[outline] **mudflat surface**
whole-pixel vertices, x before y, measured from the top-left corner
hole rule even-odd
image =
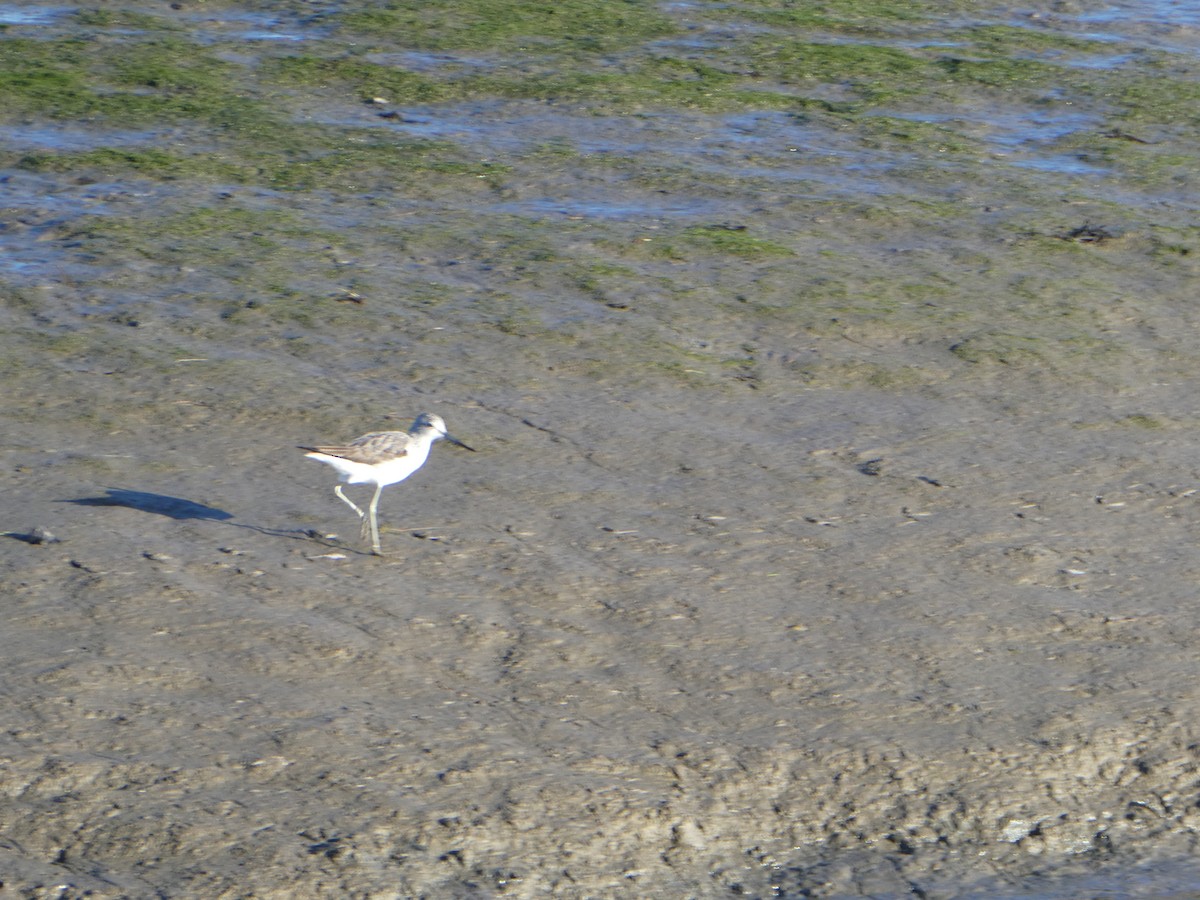
[[[554,20],[535,4],[241,4],[0,6],[0,75],[9,97],[0,132],[0,378],[4,729],[0,729],[0,892],[22,897],[958,897],[1192,896],[1200,808],[1196,537],[1199,533],[1196,167],[1197,22],[1149,4],[1066,4],[1047,14],[931,3],[895,13],[845,1],[808,12],[769,4],[560,4]],[[405,427],[419,411],[437,412],[477,454],[439,444],[423,470],[382,494],[383,558],[367,555],[328,470],[293,448]]]

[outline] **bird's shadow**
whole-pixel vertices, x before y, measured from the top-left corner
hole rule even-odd
[[[61,501],[83,506],[108,507],[124,507],[165,516],[178,520],[200,519],[218,521],[226,521],[233,518],[232,513],[182,498],[148,492],[109,488],[105,492],[105,496],[79,498]]]
[[[104,496],[84,497],[59,501],[83,506],[98,507],[122,507],[164,516],[180,521],[189,520],[204,520],[221,522],[233,527],[246,529],[271,536],[316,543],[331,548],[360,552],[343,546],[310,529],[280,529],[245,523],[233,522],[234,515],[224,510],[179,497],[125,489],[107,488]],[[36,533],[12,536],[31,543],[40,542]]]

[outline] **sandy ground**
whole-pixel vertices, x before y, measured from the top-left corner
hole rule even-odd
[[[725,118],[674,112],[602,119],[535,102],[413,112],[510,154],[515,167],[496,188],[472,180],[356,196],[12,171],[5,308],[3,491],[4,728],[0,733],[0,893],[24,897],[958,897],[1190,896],[1200,815],[1196,611],[1200,486],[1193,448],[1197,378],[1194,208],[1115,174],[1045,172],[991,159],[982,171],[904,167],[877,148],[868,184],[846,176],[838,129],[770,114]],[[366,555],[329,472],[293,447],[401,427],[428,409],[479,453],[439,445],[422,471],[383,494],[384,558]],[[323,225],[332,241],[216,260],[156,229],[180,211],[224,205]],[[307,291],[303,311],[245,303],[250,268],[279,261]],[[520,154],[568,136],[584,158],[534,163]],[[729,254],[710,240],[722,230],[782,245]],[[118,214],[149,225],[124,243],[93,223]],[[368,121],[374,110],[320,104],[312,114]],[[641,162],[607,160],[608,148],[637,144]],[[1069,235],[1086,224],[1107,229],[1100,242]],[[791,151],[824,134],[829,153]]]

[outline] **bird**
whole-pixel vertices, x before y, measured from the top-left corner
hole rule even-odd
[[[343,493],[340,482],[334,488],[336,495],[355,511],[361,521],[361,537],[365,540],[369,529],[374,555],[382,555],[378,531],[377,510],[382,488],[404,480],[424,464],[435,441],[442,439],[472,452],[476,451],[448,433],[444,420],[435,414],[420,413],[407,431],[375,432],[362,435],[345,445],[299,446],[306,456],[332,466],[339,474],[340,480],[350,484],[374,484],[377,488],[365,512]]]

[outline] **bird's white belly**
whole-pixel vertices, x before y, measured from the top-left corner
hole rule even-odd
[[[388,485],[404,480],[423,464],[428,456],[410,452],[404,456],[382,463],[370,465],[324,454],[308,454],[334,468],[339,474],[342,481],[351,484],[371,484]]]
[[[398,482],[408,477],[425,462],[426,456],[410,453],[405,456],[374,467],[373,473],[364,479],[386,485]]]

